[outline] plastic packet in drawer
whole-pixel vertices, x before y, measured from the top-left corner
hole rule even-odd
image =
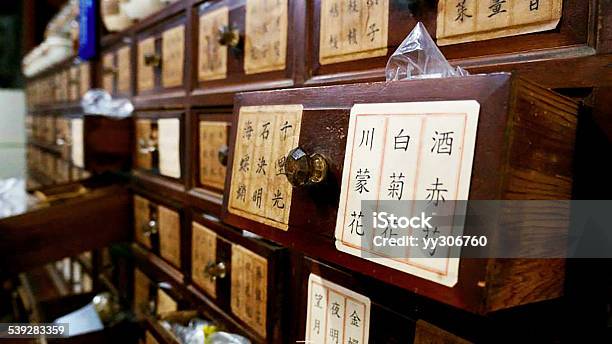
[[[468,75],[467,71],[459,67],[455,68],[451,66],[429,34],[422,23],[419,21],[415,27],[404,40],[388,60],[385,71],[386,79],[388,81],[429,78],[436,78]]]

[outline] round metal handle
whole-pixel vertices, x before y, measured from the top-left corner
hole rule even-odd
[[[148,66],[159,67],[161,64],[161,58],[159,54],[151,53],[148,53],[144,54],[144,62],[146,66]]]
[[[158,233],[158,228],[156,220],[150,220],[148,223],[143,226],[143,233],[146,237],[150,237]]]
[[[289,152],[285,160],[285,175],[289,182],[295,187],[305,186],[317,184],[323,182],[326,178],[328,170],[328,164],[326,160],[322,155],[317,153],[311,154],[306,153],[302,148],[298,147]]]
[[[226,266],[224,262],[219,262],[217,263],[213,262],[209,262],[205,268],[204,271],[204,275],[208,277],[211,281],[215,281],[217,278],[222,279],[226,277],[227,270]]]
[[[219,44],[233,48],[238,46],[240,42],[240,32],[238,28],[232,24],[227,25],[219,26],[218,35],[218,40]]]
[[[218,149],[218,159],[220,164],[224,166],[227,166],[228,158],[229,147],[226,145],[225,145]]]

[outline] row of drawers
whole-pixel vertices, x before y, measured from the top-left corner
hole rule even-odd
[[[26,133],[28,140],[41,143],[59,151],[62,159],[72,162],[75,166],[84,168],[84,118],[76,116],[70,117],[47,115],[35,115],[37,116],[28,115],[26,118]]]
[[[27,150],[27,158],[29,174],[33,178],[38,180],[38,184],[46,184],[50,182],[54,184],[66,183],[70,181],[75,181],[84,179],[88,177],[89,173],[85,170],[58,156],[34,145],[30,144]],[[38,176],[41,176],[45,179],[35,178]]]
[[[91,89],[92,85],[92,64],[89,62],[80,62],[82,63],[62,67],[45,76],[29,81],[25,89],[27,102],[29,106],[44,105],[56,103],[71,102],[79,100],[84,93]]]
[[[435,4],[420,1],[408,2],[388,0],[366,1],[319,0],[310,2],[301,0],[287,1],[216,0],[196,4],[189,12],[183,10],[174,16],[133,33],[132,43],[119,42],[106,47],[102,57],[102,86],[113,94],[132,94],[147,96],[166,92],[168,96],[180,96],[190,91],[195,96],[233,93],[239,91],[289,87],[295,85],[313,85],[362,80],[383,79],[386,61],[416,23],[422,20],[434,38],[444,19],[435,20],[439,12],[442,18],[453,16],[455,4]],[[520,39],[503,38],[442,46],[442,52],[451,60],[479,58],[486,65],[486,57],[539,51],[569,46],[586,45],[589,10],[587,2],[565,0],[548,2],[525,14],[518,5],[500,13],[504,18],[488,31],[480,27],[482,18],[475,14],[459,22],[453,21],[438,33],[439,38],[453,31],[461,31],[461,25],[475,25],[478,16],[480,29],[468,28],[461,33],[467,36],[472,31],[486,31],[490,38],[519,33],[527,26],[536,31],[531,20],[548,23],[548,31],[525,36]],[[231,104],[231,97],[220,98],[209,98],[210,104]],[[506,22],[511,13],[521,13],[523,20]],[[550,23],[554,23],[558,13],[561,19],[555,30],[550,30]],[[446,40],[446,44],[461,40],[462,34]]]

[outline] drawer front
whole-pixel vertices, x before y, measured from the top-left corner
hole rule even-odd
[[[84,118],[71,118],[70,121],[71,155],[71,159],[74,165],[81,168],[84,168]]]
[[[102,60],[102,83],[103,89],[107,91],[110,95],[114,94],[115,86],[115,77],[117,74],[118,69],[115,65],[115,52],[108,52],[103,55]]]
[[[161,64],[161,58],[155,48],[155,37],[149,37],[138,42],[137,51],[137,86],[138,92],[142,92],[152,90],[155,85],[155,68]]]
[[[178,306],[176,301],[167,293],[163,289],[159,288],[157,289],[156,310],[156,314],[159,315],[166,314],[172,312],[178,311]]]
[[[69,100],[72,101],[76,101],[80,98],[79,87],[80,83],[79,76],[79,71],[78,66],[71,66],[69,72]]]
[[[157,208],[158,216],[159,244],[159,250],[161,257],[168,261],[176,267],[180,269],[181,263],[180,247],[181,243],[181,232],[180,217],[179,213],[159,204]]]
[[[146,198],[138,195],[134,195],[134,225],[135,241],[152,250],[151,236],[156,229],[157,219],[157,214],[154,205],[149,202]]]
[[[131,78],[132,74],[131,61],[131,46],[125,46],[117,50],[117,78],[116,89],[117,93],[125,95],[129,95],[131,92]]]
[[[229,131],[231,127],[229,122],[218,120],[209,120],[207,115],[201,115],[198,127],[199,133],[199,144],[198,142],[199,158],[198,181],[201,187],[217,191],[222,191],[224,190],[229,142]]]
[[[193,67],[197,72],[192,77],[198,88],[193,93],[197,95],[216,93],[227,95],[214,101],[231,104],[231,95],[237,91],[251,89],[288,87],[293,84],[293,69],[292,56],[294,37],[294,25],[289,25],[292,21],[294,8],[300,5],[296,2],[285,0],[278,1],[236,0],[219,0],[202,3],[196,10],[199,15],[194,23],[197,28],[197,48],[198,56]],[[208,101],[204,96],[201,101]]]
[[[483,199],[524,196],[520,191],[499,190],[501,175],[495,172],[509,168],[501,157],[511,153],[500,148],[494,155],[486,149],[509,128],[518,129],[506,110],[538,120],[530,121],[538,130],[528,130],[534,139],[548,132],[545,127],[555,126],[566,136],[566,147],[548,147],[545,155],[555,167],[553,174],[536,163],[517,162],[515,169],[535,171],[559,182],[555,198],[568,199],[571,191],[561,186],[572,175],[570,166],[574,127],[542,120],[539,113],[553,109],[538,108],[537,104],[554,103],[558,118],[575,118],[577,109],[571,101],[507,74],[495,74],[446,79],[350,85],[243,94],[236,96],[230,155],[230,188],[224,194],[224,222],[340,264],[356,271],[364,271],[384,281],[474,312],[485,313],[491,311],[482,308],[481,298],[489,298],[496,309],[529,302],[530,292],[510,301],[492,302],[498,293],[489,293],[478,286],[478,281],[487,278],[483,262],[461,259],[446,250],[426,252],[423,246],[414,251],[377,252],[372,238],[390,234],[376,232],[363,224],[372,216],[361,208],[361,200],[427,200],[436,205],[455,199]],[[291,145],[283,146],[273,141],[262,145],[263,124],[274,121],[284,124],[286,114],[277,107],[289,106],[296,111],[295,133]],[[555,273],[557,265],[540,262],[536,270],[542,274],[551,275],[551,299],[559,295],[558,282],[564,277]],[[284,167],[276,182],[269,175],[272,162],[265,166],[258,161],[279,161],[284,157]],[[424,254],[423,261],[387,259],[391,257],[409,258],[407,252]],[[528,142],[513,144],[516,160]],[[284,205],[283,217],[269,216]],[[474,228],[467,223],[463,235],[471,235]],[[449,225],[437,232],[451,234]],[[446,117],[429,115],[443,110]],[[555,160],[561,150],[565,161]],[[315,251],[310,243],[314,240],[319,241]],[[521,128],[516,137],[527,135]],[[526,101],[535,105],[527,111]],[[399,192],[402,181],[408,186]],[[423,131],[410,132],[419,126]],[[445,98],[445,103],[432,103]],[[541,102],[531,99],[542,96]],[[360,107],[353,104],[371,103]]]
[[[151,310],[151,304],[150,291],[152,284],[151,280],[146,276],[143,272],[136,268],[134,271],[134,284],[133,307],[134,311],[137,317],[141,317],[146,314],[149,314]]]
[[[384,69],[388,59],[416,24],[421,21],[440,47],[442,52],[448,60],[475,58],[483,58],[478,61],[467,61],[471,66],[494,64],[486,59],[506,54],[509,60],[519,61],[517,53],[533,52],[537,54],[545,50],[580,45],[586,48],[588,44],[589,7],[594,5],[591,1],[563,0],[513,2],[496,1],[491,4],[474,1],[462,1],[442,0],[435,2],[418,1],[410,2],[395,0],[357,0],[353,1],[327,0],[316,0],[308,8],[312,31],[309,44],[310,64],[307,69],[312,71],[311,84],[357,80],[384,79]],[[518,40],[515,35],[524,35]]]
[[[167,30],[162,33],[162,86],[165,88],[169,88],[181,86],[183,82],[184,52],[185,48],[185,29],[184,25],[181,25]]]
[[[207,272],[207,267],[217,264],[217,236],[215,232],[201,224],[194,222],[192,224],[192,266],[191,277],[195,284],[204,290],[207,294],[213,298],[217,298],[217,292],[216,279]]]
[[[89,62],[84,62],[79,65],[79,72],[80,84],[79,88],[81,96],[91,89],[91,67]]]
[[[70,128],[70,123],[68,119],[63,117],[58,117],[56,121],[56,138],[55,142],[60,148],[61,154],[63,159],[68,160],[70,157],[71,135]]]
[[[154,121],[150,119],[136,119],[136,166],[145,169],[151,169],[153,166],[153,155],[157,152],[158,142],[158,134],[157,127],[153,125]]]
[[[159,118],[157,122],[159,136],[158,137],[159,161],[159,173],[165,176],[175,178],[181,178],[181,163],[180,154],[181,128],[180,119],[176,118]]]
[[[234,314],[263,337],[266,338],[266,322],[267,300],[268,263],[266,259],[243,247],[237,244],[233,244],[231,258],[231,309]]]

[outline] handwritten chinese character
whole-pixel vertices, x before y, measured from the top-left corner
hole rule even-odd
[[[387,194],[393,199],[395,199],[400,200],[403,194],[404,182],[402,179],[406,178],[405,177],[401,171],[397,176],[395,172],[389,177],[391,178],[391,182],[388,189],[389,193]]]
[[[357,4],[357,0],[348,0],[348,8],[349,12],[353,12],[358,13],[359,11]]]
[[[329,46],[335,49],[338,49],[338,39],[337,35],[331,33],[329,41]]]
[[[315,319],[314,324],[313,330],[316,331],[317,336],[320,332],[320,330],[321,324],[320,319]]]
[[[339,3],[335,2],[331,5],[329,13],[333,17],[338,17],[339,15],[339,11],[338,4]]]
[[[355,338],[351,337],[349,337],[347,344],[359,344],[359,340]]]
[[[245,124],[244,132],[243,134],[243,138],[250,140],[252,136],[253,130],[252,123],[251,121],[247,121]]]
[[[377,28],[377,27],[376,23],[372,23],[374,24],[369,25],[367,34],[370,38],[370,41],[373,42],[375,38],[375,34],[380,31],[380,28]]]
[[[287,121],[286,120],[282,126],[281,125],[280,131],[283,133],[282,140],[286,140],[287,136],[287,130],[294,127]]]
[[[250,156],[247,154],[241,158],[239,165],[239,171],[244,172],[248,172],[249,170],[249,164]]]
[[[438,226],[435,226],[432,230],[428,228],[424,228],[423,231],[424,233],[425,231],[425,237],[423,238],[428,239],[430,236],[430,230],[431,232],[431,237],[434,238],[438,238],[439,236],[440,231],[438,230]],[[428,254],[431,256],[434,256],[436,251],[437,246],[434,246],[432,249],[428,250]]]
[[[340,304],[336,302],[333,302],[331,306],[331,315],[334,316],[334,314],[337,318],[341,318],[340,314],[339,314],[341,310]]]
[[[283,175],[285,174],[285,170],[286,156],[283,155],[283,156],[276,160],[276,175]]]
[[[280,190],[278,188],[277,191],[275,193],[273,199],[272,197],[273,203],[273,207],[277,207],[279,209],[284,209],[285,206],[283,201],[283,197]]]
[[[350,215],[352,219],[348,226],[349,227],[351,228],[351,235],[354,231],[357,235],[363,236],[364,234],[362,222],[363,215],[361,211],[358,213],[354,210]]]
[[[402,150],[407,151],[410,139],[410,136],[405,134],[403,136],[402,134],[404,130],[405,129],[401,129],[398,134],[394,137],[394,150]]]
[[[444,185],[438,180],[440,179],[436,177],[436,179],[435,183],[432,183],[432,188],[428,188],[425,190],[429,192],[426,197],[429,203],[433,202],[434,206],[438,206],[440,200],[445,203],[446,197],[445,199],[444,194],[448,192],[448,189],[443,189],[439,188]]]
[[[316,293],[315,296],[315,302],[316,300],[315,307],[316,307],[320,309],[324,308],[323,307],[321,303],[324,295]]]
[[[356,174],[356,180],[355,191],[360,193],[361,194],[364,192],[369,192],[369,189],[366,188],[368,182],[371,178],[370,172],[367,168],[365,169],[359,169]]]
[[[271,123],[268,121],[262,125],[263,129],[263,130],[260,135],[264,140],[268,139],[269,135],[269,127]]]
[[[470,18],[473,16],[467,13],[466,0],[462,0],[458,2],[456,6],[457,12],[457,16],[454,21],[458,21],[463,22],[466,17]]]
[[[244,184],[240,184],[237,190],[236,200],[242,200],[244,203],[246,196],[246,187]]]
[[[372,151],[374,138],[375,128],[371,128],[371,131],[370,129],[366,130],[362,130],[361,140],[359,146],[360,147],[364,146],[367,147],[369,146],[369,149]]]
[[[350,28],[348,32],[348,40],[349,44],[358,44],[357,39],[357,29],[355,28]]]
[[[355,309],[350,316],[350,323],[351,325],[356,327],[360,327],[360,322],[361,320],[358,315]]]
[[[491,12],[488,16],[488,17],[492,17],[498,14],[505,12],[507,12],[507,10],[503,8],[503,6],[506,2],[506,0],[491,0],[491,4],[489,8]]]
[[[331,341],[333,341],[334,344],[338,344],[339,342],[339,330],[337,329],[331,328],[329,333]]]
[[[252,197],[252,201],[256,204],[258,208],[261,208],[261,204],[262,198],[263,188],[259,188],[253,193]]]
[[[267,165],[267,163],[264,157],[262,156],[261,156],[258,161],[257,166],[256,173],[266,175],[265,168]]]
[[[530,0],[530,11],[535,11],[539,10],[539,0]]]
[[[434,144],[430,151],[432,152],[436,151],[437,154],[446,154],[451,155],[452,151],[453,137],[454,132],[450,131],[451,132],[441,132],[435,131],[436,137],[432,137]]]

